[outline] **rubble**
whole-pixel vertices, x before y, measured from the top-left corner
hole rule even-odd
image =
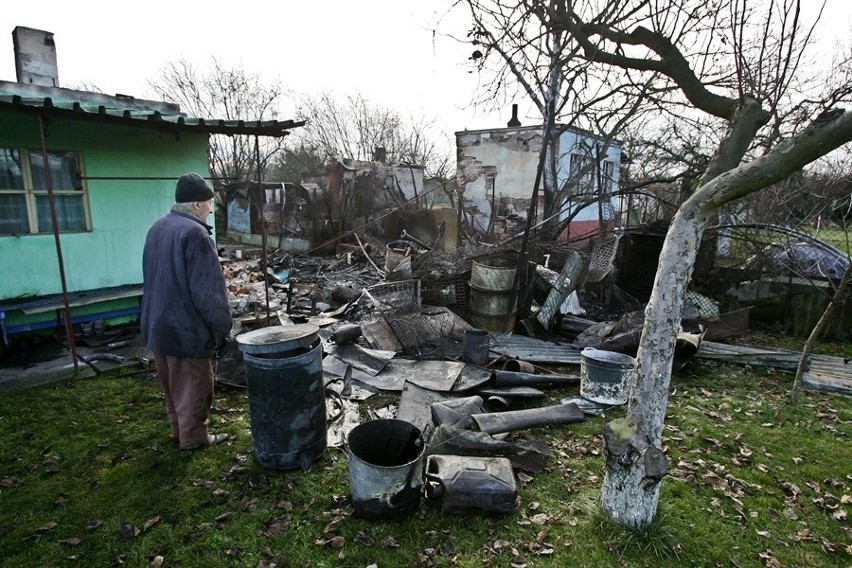
[[[338,243],[335,255],[316,257],[277,250],[262,258],[263,251],[246,246],[221,251],[236,324],[234,335],[265,326],[309,322],[318,326],[323,350],[323,373],[329,404],[329,446],[344,447],[349,433],[368,419],[383,418],[403,420],[422,432],[433,464],[448,462],[443,456],[470,456],[484,460],[503,459],[520,472],[535,473],[545,469],[550,453],[546,445],[525,431],[602,416],[609,406],[574,396],[555,404],[535,403],[546,398],[548,389],[572,387],[580,383],[581,349],[588,345],[630,351],[630,342],[617,343],[613,338],[632,337],[641,326],[641,317],[631,316],[623,322],[598,323],[578,316],[603,312],[597,305],[604,289],[613,289],[606,276],[611,269],[612,247],[598,247],[591,257],[583,251],[556,246],[543,256],[543,262],[520,262],[521,254],[509,246],[473,245],[451,251],[440,250],[441,233],[429,243],[402,230],[400,238],[385,243],[355,234],[351,243]],[[224,384],[241,387],[239,354],[227,349],[217,364],[217,379]],[[361,413],[360,403],[380,393],[398,397],[398,405],[391,405],[379,413]],[[433,491],[435,495],[454,492],[452,486]],[[507,514],[514,510],[507,500],[500,511]],[[515,316],[523,316],[517,322],[527,334],[515,331]],[[592,288],[587,291],[585,277],[590,276]]]

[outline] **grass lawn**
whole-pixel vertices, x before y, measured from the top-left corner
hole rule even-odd
[[[100,377],[62,385],[2,393],[0,404],[0,565],[14,567],[49,566],[315,567],[480,566],[820,567],[852,565],[852,525],[847,515],[852,502],[852,399],[806,391],[798,408],[789,404],[792,375],[693,361],[673,381],[664,434],[671,472],[664,481],[658,519],[651,531],[636,533],[611,525],[596,512],[603,469],[601,430],[604,419],[592,417],[582,424],[529,430],[554,451],[546,473],[520,477],[520,509],[513,516],[493,518],[442,514],[439,503],[424,501],[417,514],[402,522],[370,522],[354,517],[348,499],[347,459],[342,450],[330,449],[310,473],[267,470],[253,461],[246,391],[218,388],[211,418],[214,431],[231,433],[235,441],[183,457],[170,441],[161,394],[152,373]],[[576,388],[550,392],[548,404],[578,392]],[[397,397],[378,397],[369,404],[386,405]]]

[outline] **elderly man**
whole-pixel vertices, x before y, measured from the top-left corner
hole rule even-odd
[[[176,185],[175,202],[170,212],[154,222],[147,235],[143,255],[143,293],[141,311],[141,340],[154,354],[158,376],[164,393],[172,438],[184,452],[221,443],[229,439],[227,434],[211,435],[208,430],[208,417],[212,402],[214,385],[211,358],[226,342],[232,325],[227,292],[215,244],[211,237],[212,229],[205,221],[213,209],[214,191],[201,177],[193,172],[180,177]]]

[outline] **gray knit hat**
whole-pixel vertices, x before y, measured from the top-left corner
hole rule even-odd
[[[206,183],[202,177],[195,173],[188,173],[181,176],[177,182],[175,192],[175,202],[182,203],[211,200],[214,196],[214,190]]]

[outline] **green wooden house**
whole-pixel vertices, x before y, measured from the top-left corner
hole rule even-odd
[[[17,82],[0,81],[0,331],[4,347],[14,333],[73,325],[112,318],[134,317],[139,311],[142,278],[141,257],[146,231],[158,217],[168,212],[173,202],[176,178],[190,170],[209,178],[208,141],[210,134],[282,136],[301,124],[290,121],[232,121],[187,117],[175,104],[61,88],[39,78],[25,75],[19,69]]]

